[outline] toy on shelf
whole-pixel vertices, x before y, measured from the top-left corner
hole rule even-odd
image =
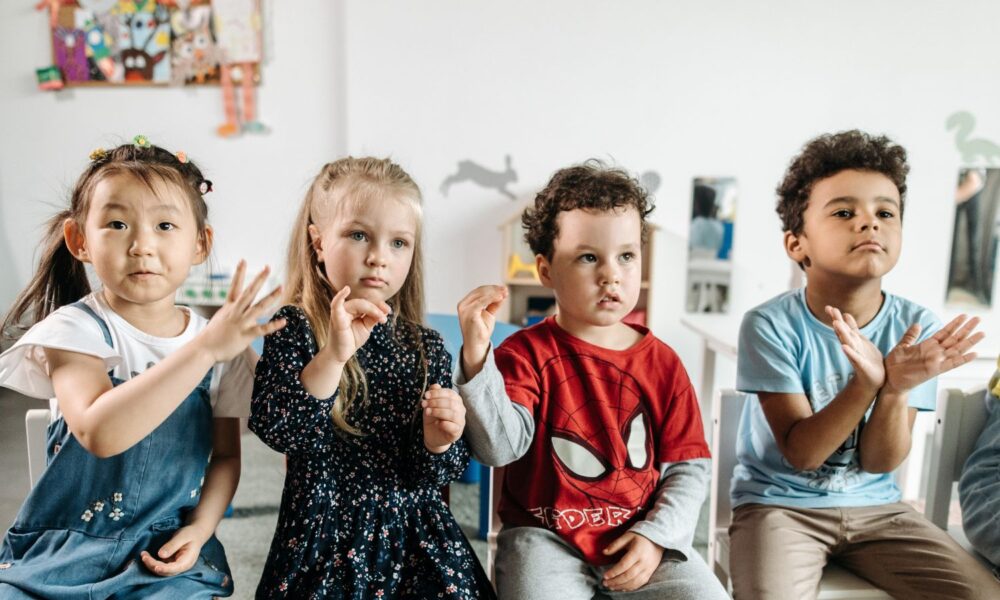
[[[533,280],[538,280],[537,265],[533,262],[528,262],[524,260],[520,254],[515,253],[510,256],[507,272],[507,280],[517,280],[519,275],[526,275]]]

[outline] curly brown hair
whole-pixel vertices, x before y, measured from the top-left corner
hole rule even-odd
[[[851,130],[832,134],[824,134],[809,141],[798,156],[793,159],[777,189],[778,199],[776,210],[782,221],[783,231],[789,231],[796,235],[801,234],[804,224],[803,217],[812,188],[816,182],[846,170],[856,170],[880,173],[890,179],[898,189],[901,201],[900,212],[901,218],[906,190],[906,177],[909,171],[905,149],[885,136],[874,136],[858,130]]]
[[[533,253],[552,259],[554,241],[559,233],[557,219],[559,213],[576,209],[595,211],[607,211],[631,207],[636,209],[640,217],[643,243],[647,239],[648,229],[647,216],[653,209],[652,200],[638,180],[630,175],[623,169],[612,167],[597,159],[590,159],[581,164],[558,170],[536,196],[533,207],[527,208],[522,215],[522,225],[525,230],[525,238]]]

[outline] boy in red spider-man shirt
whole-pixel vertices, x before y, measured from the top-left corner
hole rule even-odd
[[[557,172],[522,217],[542,284],[553,290],[559,314],[513,335],[493,352],[489,343],[496,312],[508,293],[502,286],[484,286],[474,290],[457,306],[463,335],[462,368],[456,381],[466,404],[466,437],[478,459],[492,466],[507,465],[499,509],[504,526],[497,539],[496,582],[500,599],[590,599],[594,596],[640,598],[728,598],[723,589],[691,545],[710,474],[709,456],[695,394],[676,353],[644,328],[622,322],[639,300],[642,266],[641,249],[651,205],[640,184],[623,171],[590,161]],[[437,409],[434,389],[422,403],[431,416]]]

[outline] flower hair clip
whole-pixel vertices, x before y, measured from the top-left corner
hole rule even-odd
[[[148,149],[151,145],[147,137],[141,134],[138,134],[133,139],[133,144],[138,148]]]
[[[188,164],[188,159],[186,153],[183,151],[178,151],[174,153],[177,160],[182,164]]]
[[[105,159],[108,155],[106,150],[102,147],[99,147],[91,151],[88,158],[92,161],[99,161]]]
[[[198,188],[200,193],[204,195],[212,191],[213,189],[213,185],[211,181],[204,178],[199,184]]]

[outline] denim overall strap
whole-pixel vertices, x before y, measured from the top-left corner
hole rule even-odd
[[[101,329],[105,341],[108,346],[114,347],[110,331],[106,323],[91,307],[81,300],[69,305],[72,307],[84,312],[94,319]]]

